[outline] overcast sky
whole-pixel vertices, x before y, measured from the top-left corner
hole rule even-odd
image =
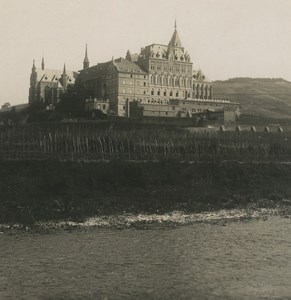
[[[88,53],[91,66],[97,63],[124,56],[128,48],[132,52],[139,52],[140,48],[153,43],[168,44],[173,32],[175,18],[177,22],[177,28],[183,45],[188,51],[196,68],[200,68],[212,80],[222,80],[234,77],[281,77],[291,81],[291,0],[132,0],[0,0],[0,105],[8,101],[12,104],[26,103],[28,99],[29,81],[33,59],[37,60],[35,66],[40,67],[42,54],[44,55],[46,68],[62,69],[65,62],[68,70],[78,70],[82,68],[86,43],[88,43]]]

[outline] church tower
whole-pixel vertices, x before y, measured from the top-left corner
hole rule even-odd
[[[44,61],[44,57],[42,57],[42,62],[41,67],[43,71],[45,66]]]
[[[35,60],[33,60],[33,64],[30,77],[30,81],[29,96],[29,103],[31,103],[35,101],[36,97],[36,92],[37,76],[35,64]]]
[[[66,67],[64,63],[63,74],[61,75],[62,85],[65,92],[67,89],[67,81],[68,77],[66,73]]]
[[[89,62],[87,52],[87,45],[86,43],[85,57],[83,63],[83,69],[85,69],[89,68]]]

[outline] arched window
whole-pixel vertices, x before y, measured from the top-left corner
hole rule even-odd
[[[44,90],[44,96],[45,102],[50,103],[51,99],[51,90],[49,86],[46,86]]]
[[[196,89],[196,96],[199,100],[200,96],[200,88],[199,84],[197,84]]]
[[[158,90],[157,93],[158,96],[160,96],[160,90]]]
[[[173,86],[174,85],[174,81],[173,77],[170,77],[170,85]]]
[[[152,88],[151,92],[151,95],[154,95],[154,90]]]
[[[191,87],[191,79],[189,78],[187,85],[187,87]]]
[[[176,97],[179,97],[179,91],[177,89],[176,93]]]
[[[185,85],[185,81],[184,78],[181,78],[181,86],[184,86]]]
[[[171,89],[170,93],[170,97],[174,96],[173,95],[173,91]]]
[[[201,88],[200,94],[202,99],[204,98],[204,86],[202,83]]]
[[[167,96],[167,92],[168,91],[164,90],[164,96]]]
[[[150,77],[150,80],[151,84],[154,84],[154,78],[152,74]]]
[[[161,76],[157,76],[157,84],[159,84],[160,86],[161,82]]]
[[[163,85],[167,85],[167,77],[165,75],[163,78]]]
[[[175,78],[175,86],[179,86],[179,78],[177,78],[179,77]]]
[[[205,89],[204,96],[205,94],[205,99],[208,99],[208,87],[209,86],[205,85]]]

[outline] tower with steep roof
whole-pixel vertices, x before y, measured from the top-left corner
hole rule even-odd
[[[176,21],[175,19],[174,31],[173,35],[168,45],[168,47],[177,47],[181,48],[182,46],[179,35],[177,30],[177,26]]]
[[[41,67],[43,71],[45,66],[44,60],[44,57],[42,55],[42,60]]]
[[[35,100],[36,98],[36,84],[37,76],[35,64],[35,60],[33,58],[33,64],[30,77],[30,82],[29,95],[29,99],[31,99],[31,101]]]
[[[68,77],[66,71],[66,67],[64,63],[64,65],[63,72],[61,76],[62,84],[64,91],[68,90],[67,89],[67,83]]]
[[[87,50],[87,45],[86,43],[85,56],[83,63],[83,69],[85,69],[89,68],[89,62]]]

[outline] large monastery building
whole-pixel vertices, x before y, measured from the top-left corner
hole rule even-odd
[[[128,49],[125,58],[112,59],[108,62],[100,63],[90,67],[88,55],[86,46],[83,68],[79,73],[64,71],[45,70],[43,65],[41,69],[32,68],[29,102],[42,101],[48,104],[53,104],[58,102],[62,93],[66,91],[69,84],[75,84],[80,90],[84,99],[90,108],[99,107],[102,101],[109,107],[108,112],[112,115],[124,117],[132,117],[130,109],[132,103],[138,106],[139,115],[145,116],[176,117],[190,117],[194,114],[206,111],[224,111],[227,119],[234,120],[239,111],[239,104],[232,102],[213,99],[213,91],[212,84],[200,70],[194,70],[190,55],[182,45],[175,22],[174,31],[168,45],[154,44],[141,48],[140,53],[132,54]]]

